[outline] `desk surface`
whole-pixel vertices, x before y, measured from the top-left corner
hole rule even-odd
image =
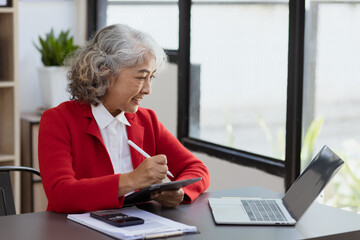
[[[207,199],[209,197],[233,196],[270,198],[281,197],[281,194],[268,190],[257,188],[243,188],[241,189],[236,189],[212,192],[203,194],[195,201],[191,204],[184,204],[172,209],[161,208],[161,206],[155,203],[149,203],[141,205],[140,208],[173,220],[187,224],[197,226],[201,234],[187,235],[170,238],[173,239],[204,239],[208,240],[215,239],[274,239],[279,240],[284,239],[288,240],[293,239],[360,239],[360,215],[353,213],[315,203],[308,210],[305,214],[295,226],[240,226],[218,225],[214,223]],[[50,239],[55,240],[61,239],[74,240],[82,239],[93,240],[108,240],[112,238],[74,222],[66,219],[67,214],[59,214],[51,212],[43,212],[39,213],[34,213],[0,217],[0,229],[1,239],[14,240],[24,239],[33,240],[46,240]]]

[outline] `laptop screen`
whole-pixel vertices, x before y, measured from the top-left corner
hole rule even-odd
[[[324,146],[307,167],[292,185],[286,193],[282,200],[290,213],[295,220],[299,220],[304,213],[340,168],[343,165],[344,161],[339,157],[328,147]]]

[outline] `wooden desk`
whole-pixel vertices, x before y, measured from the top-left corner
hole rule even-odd
[[[140,208],[179,222],[197,226],[200,234],[187,235],[170,238],[173,239],[202,239],[206,240],[217,239],[250,239],[254,240],[259,239],[263,240],[266,239],[286,240],[297,239],[360,239],[360,215],[318,204],[313,204],[298,223],[296,226],[240,226],[216,225],[213,220],[207,200],[208,197],[234,196],[255,197],[278,197],[282,195],[268,190],[257,188],[243,188],[230,190],[220,191],[202,194],[196,201],[189,205],[181,205],[174,209],[169,209],[161,208],[158,204],[152,203],[142,204]],[[50,239],[54,240],[61,239],[73,240],[84,239],[91,240],[114,239],[74,222],[67,220],[66,214],[59,214],[51,212],[41,212],[26,214],[0,217],[0,227],[1,239],[14,240],[22,239],[33,240],[46,240]]]

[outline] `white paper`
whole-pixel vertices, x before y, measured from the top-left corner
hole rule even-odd
[[[144,219],[144,224],[130,226],[124,227],[116,227],[91,217],[89,213],[79,214],[69,214],[67,219],[77,222],[94,229],[119,239],[141,239],[147,236],[155,234],[164,233],[164,234],[176,232],[188,233],[191,232],[196,232],[197,230],[196,226],[191,226],[187,225],[177,222],[171,220],[134,207],[121,209],[121,213],[137,217]]]

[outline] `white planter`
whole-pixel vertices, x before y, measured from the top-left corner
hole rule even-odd
[[[50,108],[55,107],[61,103],[70,99],[70,94],[66,91],[68,83],[66,76],[67,72],[67,67],[59,67],[53,66],[51,67],[42,67],[38,68],[39,81],[42,100],[44,108]]]

